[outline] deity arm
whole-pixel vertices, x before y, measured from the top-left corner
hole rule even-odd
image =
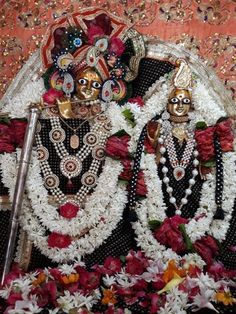
[[[158,147],[158,139],[160,135],[161,124],[156,121],[155,121],[152,120],[148,122],[147,127],[147,137],[150,143],[155,150],[156,154],[156,161],[158,165],[160,158],[160,153]]]

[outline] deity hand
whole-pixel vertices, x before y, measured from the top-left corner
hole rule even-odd
[[[60,113],[60,115],[66,119],[74,118],[76,117],[71,107],[71,103],[70,99],[66,98],[59,98],[61,99],[57,99],[57,103],[58,109]]]

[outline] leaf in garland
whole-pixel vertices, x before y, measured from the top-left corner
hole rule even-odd
[[[133,127],[135,126],[134,117],[133,113],[129,110],[131,109],[125,109],[122,113],[125,118],[131,125]]]
[[[220,123],[229,119],[229,117],[222,117],[218,119],[217,122],[218,123]]]
[[[120,258],[121,262],[125,263],[126,259],[124,255],[122,255],[118,258]]]
[[[194,252],[194,248],[192,243],[186,231],[185,224],[180,224],[179,226],[179,230],[180,230],[183,236],[186,246],[188,251],[193,252]]]
[[[201,165],[205,167],[210,168],[215,167],[215,160],[209,160],[211,161],[202,162]]]
[[[128,180],[120,179],[118,177],[118,183],[119,183],[123,185],[128,185],[129,181]]]
[[[148,223],[151,230],[155,230],[159,228],[161,226],[162,222],[157,220],[150,220]]]
[[[10,119],[8,115],[4,115],[6,116],[1,116],[0,119],[0,123],[3,124],[8,124],[9,125],[10,123]]]
[[[203,130],[207,128],[207,124],[203,121],[200,121],[196,123],[196,129],[203,129]]]
[[[113,136],[121,137],[125,135],[128,135],[128,133],[123,129],[119,131],[112,135]]]

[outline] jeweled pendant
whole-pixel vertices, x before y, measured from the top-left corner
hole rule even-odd
[[[185,175],[185,171],[183,167],[178,166],[174,168],[173,172],[174,178],[178,181],[182,179]]]
[[[66,185],[67,188],[73,188],[74,186],[73,181],[72,183],[71,179],[69,179]]]
[[[75,134],[73,134],[70,138],[70,147],[74,149],[77,149],[79,146],[79,137]]]

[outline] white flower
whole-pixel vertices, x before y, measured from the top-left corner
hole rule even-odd
[[[58,267],[58,268],[64,276],[65,275],[69,275],[73,273],[76,273],[75,266],[76,265],[73,265],[63,264]]]
[[[116,282],[116,278],[114,276],[110,276],[106,274],[106,275],[107,276],[103,277],[103,281],[106,286],[109,287],[115,284]]]
[[[208,308],[217,312],[218,313],[219,313],[215,308],[211,302],[215,293],[214,292],[213,290],[209,289],[206,288],[208,287],[201,287],[200,289],[200,293],[197,294],[193,299],[193,301],[191,307],[193,307],[193,311],[196,311],[203,308]]]

